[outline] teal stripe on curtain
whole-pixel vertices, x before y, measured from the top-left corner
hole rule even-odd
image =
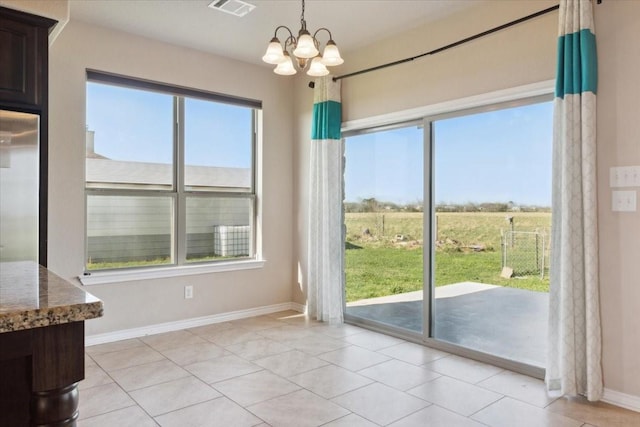
[[[314,104],[313,109],[313,116],[311,138],[315,140],[337,139],[341,139],[341,103],[336,101],[330,100]]]
[[[558,44],[558,55],[556,89],[556,97],[563,98],[567,94],[577,94],[590,91],[596,94],[598,77],[597,72],[597,63],[596,42],[595,35],[588,29],[583,29],[578,32],[564,35],[559,37]]]

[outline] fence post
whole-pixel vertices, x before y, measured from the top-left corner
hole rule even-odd
[[[536,267],[540,268],[540,236],[536,230]],[[542,271],[542,269],[539,270]]]
[[[500,267],[504,268],[506,265],[506,252],[505,235],[504,230],[501,229],[501,239],[502,259],[502,266]]]
[[[547,254],[546,251],[546,238],[545,240],[546,235],[542,234],[541,236],[542,240],[541,249],[542,247],[541,267],[541,279],[544,279],[545,271],[545,258]]]
[[[515,247],[515,241],[514,224],[514,220],[513,216],[510,217],[511,235],[512,240],[511,245],[513,247]]]

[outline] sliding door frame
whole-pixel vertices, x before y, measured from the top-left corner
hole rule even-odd
[[[539,367],[471,349],[437,339],[433,337],[434,298],[434,276],[435,254],[433,239],[435,231],[434,198],[434,175],[433,154],[434,146],[433,123],[439,120],[551,101],[553,97],[554,80],[539,83],[435,105],[383,116],[343,123],[343,138],[402,127],[417,125],[423,128],[424,151],[423,246],[423,334],[393,327],[383,323],[346,314],[346,299],[343,308],[345,322],[350,323],[433,348],[500,367],[537,378],[544,378],[545,370]],[[343,274],[343,290],[347,284]]]

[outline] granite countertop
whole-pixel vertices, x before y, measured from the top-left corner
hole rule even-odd
[[[85,320],[100,317],[103,313],[103,306],[102,301],[34,262],[28,261],[18,262],[0,262],[0,333],[9,332]]]

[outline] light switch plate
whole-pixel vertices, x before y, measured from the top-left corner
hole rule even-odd
[[[619,167],[610,167],[610,187],[640,187],[640,166],[623,166]]]
[[[630,191],[612,191],[612,211],[617,212],[635,212],[636,210],[637,199],[635,190]]]

